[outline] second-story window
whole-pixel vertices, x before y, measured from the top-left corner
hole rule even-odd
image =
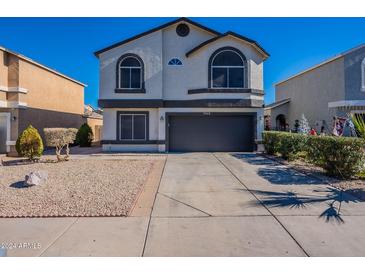
[[[129,54],[121,57],[118,63],[117,78],[117,88],[124,90],[143,89],[143,65],[142,61],[138,56]]]
[[[244,56],[237,50],[233,48],[223,48],[214,53],[211,58],[210,63],[210,88],[246,88],[246,79],[245,74],[247,69],[246,66],[246,60]]]

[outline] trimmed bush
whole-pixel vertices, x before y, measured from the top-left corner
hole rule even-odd
[[[276,155],[279,153],[280,145],[280,139],[279,132],[273,131],[264,131],[263,134],[263,141],[266,153],[267,153],[270,155]]]
[[[298,153],[305,151],[306,144],[307,142],[308,136],[303,134],[295,134],[286,132],[282,132],[281,134],[280,132],[280,146],[279,151],[282,157],[287,160],[291,161],[300,158],[300,154]]]
[[[329,175],[344,178],[349,178],[359,173],[364,167],[365,154],[364,153],[365,140],[361,138],[325,136],[309,136],[306,148],[308,160],[312,163],[323,168]]]
[[[55,147],[56,151],[57,160],[60,161],[65,160],[67,161],[69,157],[69,145],[73,143],[75,141],[77,132],[78,130],[74,128],[45,128],[44,130],[45,138],[47,146],[51,147]],[[66,150],[66,155],[63,159],[61,156],[62,151],[65,146]]]
[[[16,142],[16,149],[19,155],[26,157],[30,160],[34,160],[36,158],[41,156],[43,152],[44,149],[42,140],[39,134],[38,130],[31,125],[29,125],[18,137],[17,141]]]
[[[329,175],[342,178],[350,178],[364,170],[365,152],[365,139],[361,138],[328,136],[311,136],[295,133],[268,131],[264,131],[263,136],[265,149],[268,154],[275,155],[280,154],[284,159],[292,160],[306,156],[306,159],[311,163],[323,168]]]
[[[266,152],[271,155],[275,155],[280,154],[283,158],[291,161],[292,160],[299,158],[299,152],[305,151],[305,146],[307,139],[307,135],[299,134],[295,134],[286,132],[270,131],[265,131],[263,134],[264,144]]]
[[[86,123],[84,123],[79,129],[76,136],[76,143],[81,147],[90,147],[93,139],[93,133],[91,127]]]

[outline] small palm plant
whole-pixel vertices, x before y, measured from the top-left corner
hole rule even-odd
[[[356,132],[358,135],[360,137],[365,139],[365,121],[364,119],[361,115],[357,114],[351,114],[351,119],[355,127],[356,131]]]

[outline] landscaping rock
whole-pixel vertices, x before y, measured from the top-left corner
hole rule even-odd
[[[32,172],[25,176],[25,180],[24,185],[29,186],[39,185],[48,179],[48,175],[46,172],[42,171],[34,171],[36,172]]]

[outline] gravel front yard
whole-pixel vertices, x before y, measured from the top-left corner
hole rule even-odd
[[[154,165],[154,160],[126,159],[72,159],[68,162],[56,163],[39,163],[11,166],[0,166],[0,217],[21,217],[80,216],[126,216],[133,205],[137,197]],[[48,180],[41,185],[24,188],[22,182],[26,174],[36,170],[48,172]]]

